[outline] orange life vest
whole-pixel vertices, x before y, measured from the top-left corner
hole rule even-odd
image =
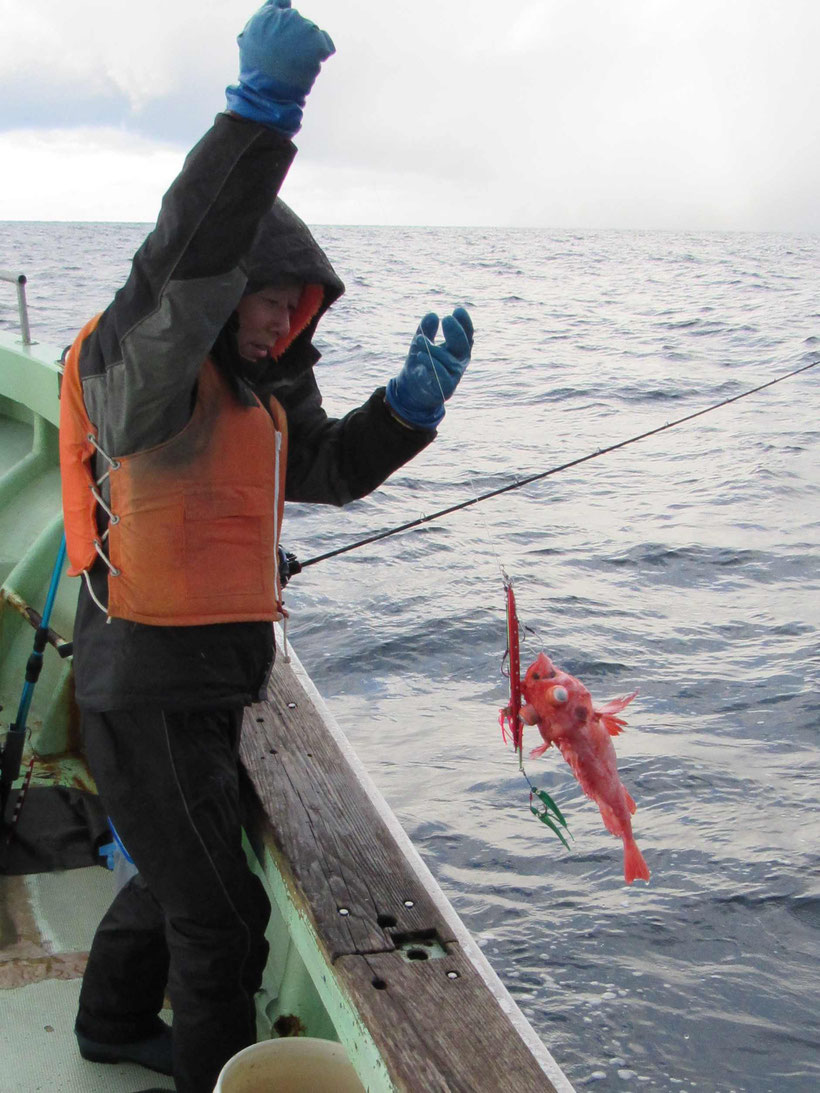
[[[273,620],[281,617],[277,551],[284,504],[287,433],[285,410],[272,398],[269,413],[258,400],[254,406],[241,405],[213,363],[207,359],[200,370],[193,413],[187,425],[171,439],[152,448],[129,455],[106,453],[97,456],[98,471],[109,471],[111,517],[105,543],[96,524],[100,492],[92,471],[94,455],[101,450],[84,404],[78,366],[81,343],[95,329],[99,316],[82,329],[67,357],[61,396],[60,451],[69,576],[89,571],[102,555],[109,568],[109,616],[152,625],[192,625],[239,621]]]

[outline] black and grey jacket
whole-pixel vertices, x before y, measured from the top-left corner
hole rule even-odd
[[[133,259],[131,273],[83,347],[79,363],[84,399],[104,451],[123,456],[163,443],[182,429],[190,417],[199,369],[209,354],[230,377],[238,398],[273,393],[287,411],[289,431],[286,499],[340,505],[369,493],[431,441],[435,433],[409,429],[392,418],[379,388],[363,406],[336,420],[326,414],[312,368],[321,356],[311,342],[319,321],[345,288],[305,225],[275,196],[296,153],[292,142],[265,126],[222,114],[187,158],[182,171],[164,198],[158,222]],[[267,623],[234,623],[189,627],[150,627],[115,618],[109,622],[82,587],[74,633],[76,693],[80,707],[100,711],[148,705],[175,708],[243,704],[256,699],[273,659],[273,630]],[[258,370],[239,361],[232,333],[235,309],[244,292],[285,276],[323,287],[323,301],[316,315],[279,358]],[[107,572],[101,562],[91,575],[95,594],[105,603]]]

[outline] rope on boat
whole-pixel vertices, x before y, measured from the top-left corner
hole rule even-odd
[[[674,428],[746,398],[820,365],[820,358],[755,387],[667,423],[596,451],[482,494],[397,526],[368,536],[355,542],[327,552],[300,563],[302,569],[430,522],[559,473]]]

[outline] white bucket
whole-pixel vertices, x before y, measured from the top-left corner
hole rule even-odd
[[[339,1043],[322,1039],[303,1037],[289,1037],[263,1041],[244,1049],[229,1060],[220,1073],[214,1093],[364,1093],[364,1088],[348,1058],[344,1049]]]

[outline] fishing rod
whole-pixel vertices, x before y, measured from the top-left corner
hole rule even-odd
[[[35,687],[43,665],[43,654],[49,639],[49,624],[66,556],[66,540],[63,534],[53,570],[46,601],[40,623],[35,632],[33,650],[27,662],[25,680],[16,719],[9,729],[4,747],[0,755],[0,829],[3,825],[5,812],[13,783],[19,775],[28,717]],[[18,817],[24,794],[21,790],[12,822],[9,837]]]
[[[377,533],[301,562],[289,555],[289,575],[294,575],[304,569],[329,559],[444,517],[487,500],[518,489],[589,461],[603,456],[676,427],[748,397],[820,365],[820,360],[814,360],[807,364],[741,393],[657,427],[541,472],[517,480],[509,484]]]

